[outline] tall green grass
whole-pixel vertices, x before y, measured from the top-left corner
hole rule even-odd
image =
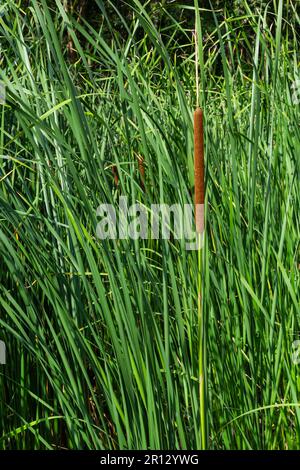
[[[184,27],[171,17],[168,31],[156,31],[146,6],[135,0],[129,3],[134,12],[131,24],[122,19],[129,36],[122,39],[112,27],[103,1],[96,1],[104,22],[98,31],[83,19],[79,23],[66,14],[59,0],[52,11],[45,0],[31,0],[26,10],[18,0],[9,0],[0,6],[1,78],[6,84],[7,102],[1,106],[0,231],[1,276],[0,291],[0,334],[7,347],[7,364],[0,368],[0,447],[7,449],[194,449],[201,448],[199,408],[197,288],[197,253],[186,251],[183,242],[162,240],[101,240],[96,239],[97,207],[102,202],[116,203],[121,194],[148,207],[153,203],[192,203],[193,169],[192,111],[195,101],[194,56],[191,31],[184,31],[186,44],[177,45],[176,33]],[[277,1],[275,15],[269,7],[253,10],[244,1],[242,17],[226,17],[221,23],[214,12],[215,31],[208,37],[202,24],[200,63],[205,119],[207,224],[205,251],[204,305],[207,345],[207,411],[210,449],[292,449],[300,446],[299,366],[292,362],[292,341],[299,339],[299,206],[300,113],[291,86],[297,77],[299,62],[299,2],[289,1],[290,18],[283,16],[283,1]],[[77,51],[77,60],[70,64],[65,42],[67,31]],[[141,188],[138,169],[138,156],[145,158],[145,193]],[[114,187],[112,164],[118,167],[119,185]]]

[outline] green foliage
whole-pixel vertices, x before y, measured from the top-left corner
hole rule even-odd
[[[101,202],[117,202],[120,193],[149,207],[151,203],[192,203],[193,167],[192,111],[195,101],[194,54],[190,26],[171,14],[163,25],[152,23],[152,6],[133,0],[119,19],[126,34],[118,34],[112,14],[115,2],[97,0],[99,23],[67,13],[59,0],[50,8],[47,0],[32,0],[28,9],[23,2],[10,0],[0,6],[1,78],[6,83],[7,103],[1,106],[0,161],[0,336],[7,346],[7,364],[0,368],[0,445],[6,449],[76,448],[99,449],[200,449],[197,304],[197,253],[186,251],[178,240],[97,240],[96,235],[96,209]],[[271,449],[300,448],[299,367],[292,362],[292,342],[299,337],[299,203],[300,112],[292,87],[297,75],[299,60],[299,2],[288,2],[294,20],[287,23],[282,0],[266,9],[244,2],[243,19],[200,10],[203,32],[201,68],[202,98],[205,113],[207,234],[204,252],[204,296],[205,334],[208,342],[207,359],[209,449]],[[146,192],[141,188],[137,162],[140,155],[145,160]],[[119,186],[115,189],[112,164],[118,168]],[[67,44],[70,40],[76,55],[70,60]],[[211,17],[210,30],[203,26],[207,14]],[[184,39],[178,51],[178,31]]]

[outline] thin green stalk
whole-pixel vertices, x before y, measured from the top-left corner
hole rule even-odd
[[[203,304],[203,263],[204,233],[198,233],[198,325],[199,347],[199,389],[200,411],[200,423],[201,445],[201,450],[206,450],[208,445],[207,426],[207,411],[206,388],[206,371],[205,356],[206,346],[205,323]]]

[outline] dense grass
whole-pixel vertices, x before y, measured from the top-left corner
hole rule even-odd
[[[70,448],[77,449],[201,448],[199,409],[197,289],[197,253],[186,251],[181,241],[151,240],[97,240],[96,235],[96,209],[101,202],[117,202],[121,194],[149,206],[153,203],[192,203],[193,157],[192,113],[195,103],[194,56],[191,31],[186,31],[186,43],[177,54],[176,31],[182,27],[172,19],[162,38],[139,1],[131,1],[135,16],[124,41],[112,27],[109,40],[84,21],[71,22],[58,0],[56,11],[50,11],[45,0],[32,0],[25,13],[17,0],[9,0],[0,7],[1,77],[6,84],[7,103],[1,106],[0,240],[1,269],[0,296],[0,335],[7,345],[7,364],[0,368],[0,447],[8,449]],[[290,18],[282,17],[283,1],[277,2],[275,15],[267,9],[249,10],[245,1],[243,18],[227,18],[215,28],[214,39],[200,35],[201,98],[205,113],[207,230],[204,252],[204,315],[207,344],[207,412],[210,449],[292,449],[300,446],[299,365],[292,364],[292,341],[299,339],[299,305],[300,111],[291,87],[297,76],[299,61],[299,2],[289,1]],[[75,63],[70,63],[65,40],[67,30],[77,52]],[[141,191],[138,157],[145,158],[146,191]],[[111,27],[102,1],[98,1],[106,31]],[[120,181],[116,189],[111,166],[117,165]]]

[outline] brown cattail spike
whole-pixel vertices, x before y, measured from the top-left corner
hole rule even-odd
[[[197,233],[204,233],[204,201],[205,197],[204,174],[204,148],[203,125],[203,112],[201,108],[197,108],[194,113],[194,167],[195,189],[195,207],[196,229]]]
[[[115,186],[118,186],[119,180],[118,169],[116,165],[113,165],[112,168],[112,174],[113,172]]]
[[[144,183],[145,179],[145,175],[144,158],[142,156],[138,156],[138,166],[141,180],[140,181],[140,185],[142,190],[145,191],[145,185]]]

